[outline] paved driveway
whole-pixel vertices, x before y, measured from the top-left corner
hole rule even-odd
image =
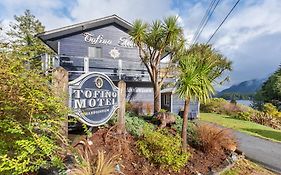
[[[253,136],[233,130],[233,131],[235,135],[238,140],[238,149],[245,153],[246,158],[262,165],[266,168],[275,172],[281,175],[281,143],[275,142],[257,137]],[[198,121],[201,123],[207,123],[212,124],[218,127],[225,128],[221,126],[220,125],[208,122],[202,121]]]
[[[245,153],[246,158],[247,158],[253,161],[261,164],[265,166],[265,167],[281,174],[281,143],[274,142],[260,138],[252,136],[236,131],[235,130],[235,134],[239,142],[239,144],[238,149],[239,149]]]

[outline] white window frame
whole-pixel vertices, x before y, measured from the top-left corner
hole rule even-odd
[[[170,105],[171,102],[171,100],[168,100],[169,98],[168,96],[170,96],[170,94],[164,94],[164,104],[166,106]],[[171,99],[171,98],[170,99]]]
[[[103,51],[102,47],[89,46],[88,49],[88,57],[91,58],[101,58],[102,56],[102,51]],[[96,56],[91,56],[90,53],[90,49],[92,48],[96,48],[94,49],[100,50],[100,55]]]

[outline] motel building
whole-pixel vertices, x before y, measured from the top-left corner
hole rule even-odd
[[[43,65],[43,69],[46,70],[50,68],[62,67],[68,71],[70,81],[74,80],[83,74],[90,72],[100,72],[105,74],[112,80],[115,85],[121,80],[126,81],[126,100],[131,103],[135,103],[143,106],[142,113],[146,114],[148,113],[146,105],[150,105],[153,110],[153,90],[149,75],[139,56],[137,46],[132,42],[129,34],[128,33],[132,27],[130,23],[123,19],[115,15],[84,22],[44,32],[37,36],[57,54],[53,57],[46,55],[42,56]],[[180,113],[184,106],[184,101],[178,98],[174,88],[170,88],[161,90],[161,108],[165,109],[176,114]],[[199,110],[197,102],[192,102],[190,108],[190,116],[193,118],[197,116]],[[167,79],[167,81],[176,81],[172,79]]]

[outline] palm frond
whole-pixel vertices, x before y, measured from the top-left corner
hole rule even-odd
[[[147,23],[144,23],[144,22],[140,20],[136,20],[133,24],[132,30],[130,32],[131,37],[132,35],[132,39],[137,45],[141,44],[141,42],[145,39],[147,32],[148,27]]]
[[[214,90],[211,79],[208,75],[212,70],[212,67],[214,63],[209,60],[198,60],[195,54],[190,54],[182,57],[179,63],[179,67],[181,71],[177,89],[177,92],[181,98],[197,99],[200,101],[206,101],[214,92]]]

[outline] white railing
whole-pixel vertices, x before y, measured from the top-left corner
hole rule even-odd
[[[75,73],[82,74],[94,71],[101,72],[109,76],[116,76],[120,79],[123,79],[125,77],[137,78],[142,79],[146,81],[150,81],[150,77],[148,73],[146,68],[141,61],[125,61],[120,59],[104,58],[94,58],[78,56],[68,55],[58,55],[51,57],[47,55],[42,55],[42,67],[45,72],[55,67],[62,66],[64,61],[65,65],[69,65],[68,73]],[[74,70],[70,68],[73,63],[77,65],[72,67],[80,68],[82,70]],[[160,67],[163,68],[169,65],[165,63],[161,63]],[[68,61],[65,60],[68,59]]]

